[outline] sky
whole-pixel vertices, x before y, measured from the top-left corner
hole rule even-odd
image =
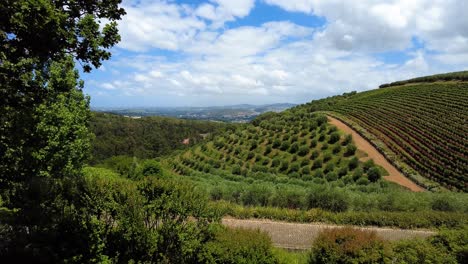
[[[128,14],[118,23],[122,41],[111,49],[112,58],[90,74],[80,74],[85,81],[85,93],[91,96],[91,107],[132,107],[211,106],[241,104],[299,103],[351,91],[362,91],[377,88],[380,84],[419,76],[452,71],[468,70],[468,1],[462,0],[204,0],[123,0],[122,5]]]

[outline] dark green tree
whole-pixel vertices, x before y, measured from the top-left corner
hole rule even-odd
[[[81,168],[90,148],[90,135],[86,127],[89,116],[89,99],[82,94],[83,82],[78,80],[78,73],[74,66],[74,61],[80,62],[85,72],[91,71],[92,67],[99,67],[102,61],[110,58],[109,49],[120,40],[116,23],[126,11],[119,7],[120,0],[97,1],[77,0],[5,0],[0,3],[0,111],[0,184],[0,195],[5,202],[4,206],[15,212],[8,224],[16,242],[6,245],[5,255],[17,255],[17,261],[38,257],[35,261],[55,262],[63,251],[57,250],[61,245],[46,244],[57,238],[59,228],[64,222],[72,199],[71,196],[76,182],[80,180]],[[107,24],[100,23],[108,20]]]

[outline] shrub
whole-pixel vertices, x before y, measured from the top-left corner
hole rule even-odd
[[[328,143],[324,143],[321,148],[323,150],[329,149],[328,148]]]
[[[276,148],[280,147],[281,143],[282,142],[278,139],[275,139],[272,144],[272,147],[275,148]]]
[[[264,155],[267,155],[271,153],[272,149],[272,147],[268,145],[265,150]]]
[[[351,143],[352,141],[352,136],[351,134],[347,134],[344,139],[342,143],[343,146],[345,146]]]
[[[200,256],[199,263],[224,263],[228,264],[245,263],[252,263],[270,264],[278,263],[272,249],[272,245],[271,240],[268,235],[258,230],[233,229],[225,228],[221,228],[216,233],[213,241],[208,242]]]
[[[300,169],[300,164],[298,163],[292,163],[289,169],[289,172],[298,172]]]
[[[323,133],[322,132],[319,136],[318,140],[319,142],[323,142],[325,139],[326,135]]]
[[[328,189],[321,189],[317,190],[314,190],[309,193],[307,200],[308,208],[319,208],[330,211],[335,212],[342,212],[347,210],[349,206],[349,201],[348,197],[344,192],[340,190]]]
[[[450,255],[442,248],[436,247],[430,243],[426,240],[420,239],[414,239],[412,240],[408,240],[395,243],[393,250],[393,263],[429,263],[452,264],[450,263],[456,264],[457,262],[456,258]]]
[[[325,162],[329,162],[327,161],[331,160],[332,156],[330,153],[326,153],[325,155],[324,153],[323,160]]]
[[[325,167],[324,172],[327,173],[333,171],[335,169],[335,165],[332,163],[327,163]]]
[[[305,166],[301,168],[301,175],[309,175],[311,171],[309,167],[307,166]]]
[[[251,144],[249,151],[250,150],[251,151],[257,148],[258,146],[258,145],[256,141],[252,141]]]
[[[275,157],[272,161],[271,167],[276,167],[280,165],[281,164],[281,160],[277,157]]]
[[[283,142],[280,147],[281,150],[284,151],[288,150],[290,146],[290,145],[289,141],[283,141]]]
[[[232,174],[239,175],[241,174],[241,167],[238,165],[234,165],[231,172]]]
[[[348,166],[349,170],[353,170],[358,167],[359,162],[357,157],[354,157],[349,161]]]
[[[354,155],[357,149],[357,148],[354,144],[350,144],[346,147],[344,155],[347,157]]]
[[[371,159],[363,163],[363,168],[364,172],[367,172],[370,168],[375,167],[375,164],[373,160]]]
[[[315,148],[317,145],[317,140],[316,139],[312,139],[310,145],[311,148]]]
[[[380,171],[377,167],[371,167],[367,172],[367,176],[370,182],[377,182],[382,177]]]
[[[388,262],[389,251],[387,246],[382,240],[377,237],[375,232],[372,232],[349,228],[336,228],[326,230],[320,233],[313,245],[309,257],[308,263],[314,264],[329,263],[383,263]]]
[[[325,177],[327,181],[331,182],[332,181],[336,181],[338,179],[338,175],[332,171],[331,171],[327,173]]]
[[[298,155],[304,157],[302,156],[306,156],[309,152],[309,147],[307,146],[301,146],[298,151]]]
[[[312,159],[316,159],[320,154],[317,150],[314,150],[311,154],[310,158]]]
[[[287,169],[289,168],[289,162],[285,160],[284,159],[281,163],[281,165],[279,169],[281,169],[279,170],[283,172],[288,170]]]
[[[436,197],[432,202],[431,206],[432,210],[441,211],[454,211],[455,209],[453,205],[448,199],[447,197]]]
[[[329,144],[333,144],[339,141],[340,139],[340,134],[338,132],[334,132],[330,134],[330,137],[328,141]]]
[[[323,163],[324,162],[320,159],[318,159],[314,161],[312,167],[314,169],[321,168]]]
[[[341,145],[338,144],[334,146],[332,150],[333,154],[338,154],[341,150]]]
[[[338,172],[338,175],[340,178],[346,175],[348,171],[348,168],[346,167],[341,167]]]
[[[296,153],[298,151],[299,147],[299,146],[297,142],[294,142],[290,147],[289,152],[292,154]]]
[[[141,168],[141,174],[144,176],[161,176],[162,172],[162,169],[160,163],[155,160],[145,160],[142,165]]]
[[[367,185],[369,184],[369,180],[368,179],[364,177],[361,177],[356,180],[356,184],[361,185]]]

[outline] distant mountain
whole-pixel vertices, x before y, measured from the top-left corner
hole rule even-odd
[[[258,105],[254,105],[244,104],[225,106],[197,107],[146,107],[124,108],[93,108],[93,111],[110,113],[132,117],[151,116],[160,116],[173,117],[185,119],[208,120],[228,122],[239,123],[245,123],[250,121],[259,115],[266,112],[281,112],[297,105],[293,104],[287,103],[276,103],[278,104]]]

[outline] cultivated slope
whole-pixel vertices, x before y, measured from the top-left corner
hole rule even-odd
[[[194,148],[170,160],[170,166],[178,174],[191,176],[198,172],[208,173],[228,178],[232,176],[242,176],[253,179],[264,179],[268,181],[282,181],[286,182],[290,179],[320,183],[330,182],[339,185],[365,185],[378,181],[385,172],[371,161],[364,163],[359,161],[359,156],[366,155],[358,151],[352,141],[352,137],[341,132],[334,126],[328,123],[326,115],[310,113],[303,111],[294,113],[287,111],[280,114],[269,113],[261,116],[250,124],[219,136],[213,141]]]
[[[350,93],[316,101],[294,108],[292,112],[302,113],[306,108],[308,113],[323,110],[335,113],[341,119],[364,129],[364,133],[368,133],[382,142],[392,153],[386,156],[393,156],[395,162],[401,160],[421,175],[451,189],[468,190],[468,126],[467,122],[468,112],[468,83],[460,81],[438,81],[432,77],[426,77],[394,84],[388,87],[361,93]],[[430,80],[431,82],[417,83],[416,80]],[[450,79],[450,74],[440,75],[446,79]],[[413,177],[411,170],[405,172]],[[464,76],[462,72],[456,76]]]

